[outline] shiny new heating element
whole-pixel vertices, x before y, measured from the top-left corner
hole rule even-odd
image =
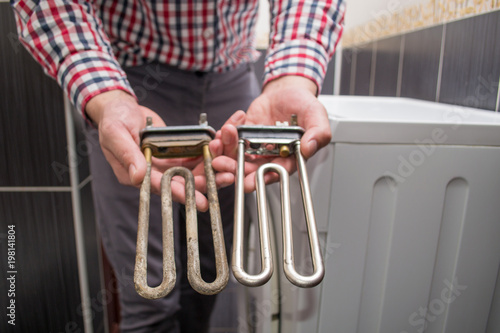
[[[235,207],[232,266],[233,272],[238,281],[247,286],[260,286],[267,282],[273,274],[273,265],[271,251],[268,212],[264,176],[266,172],[273,171],[279,174],[280,178],[281,200],[281,210],[283,234],[283,262],[285,275],[290,282],[300,287],[314,287],[322,281],[324,274],[324,266],[318,237],[305,161],[300,151],[300,139],[304,131],[301,127],[296,126],[297,122],[296,116],[292,116],[292,127],[286,123],[275,126],[238,126],[239,139],[237,157],[238,166],[236,174],[235,191]],[[275,163],[268,163],[259,167],[256,173],[257,206],[259,219],[260,249],[261,255],[261,272],[255,275],[248,274],[243,267],[244,221],[244,171],[245,153],[253,155],[285,157],[295,154],[301,189],[313,268],[313,273],[308,276],[300,275],[295,268],[289,187],[289,174],[285,168]]]
[[[152,120],[148,118],[147,126],[141,133],[141,146],[147,162],[147,172],[140,190],[140,197],[136,257],[134,276],[135,288],[140,296],[150,299],[157,299],[168,295],[174,287],[176,279],[171,183],[173,177],[180,174],[185,180],[186,206],[186,230],[188,261],[187,266],[188,279],[193,289],[202,294],[211,295],[218,293],[224,289],[228,281],[229,272],[225,249],[219,204],[214,173],[211,164],[212,160],[209,149],[207,144],[215,137],[215,130],[207,125],[206,114],[200,114],[200,126],[184,126],[152,127]],[[206,282],[201,278],[199,253],[197,216],[194,176],[189,169],[180,166],[169,168],[162,177],[161,187],[162,231],[163,255],[163,281],[156,287],[150,287],[147,282],[147,257],[149,218],[152,157],[163,158],[196,157],[204,156],[204,168],[207,180],[207,191],[215,255],[217,278],[211,283]]]

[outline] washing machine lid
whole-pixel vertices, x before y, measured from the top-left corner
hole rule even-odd
[[[406,98],[387,97],[343,96],[320,95],[319,100],[326,106],[332,130],[332,142],[394,144],[413,144],[464,145],[500,146],[500,113],[453,105],[418,100]]]

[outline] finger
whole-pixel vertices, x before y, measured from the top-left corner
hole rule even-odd
[[[186,200],[185,189],[185,183],[183,177],[178,178],[174,176],[171,182],[172,199],[177,202],[185,204]],[[157,171],[152,171],[151,176],[151,192],[156,194],[161,195],[161,179],[164,174]],[[205,196],[200,192],[195,190],[195,198],[196,206],[198,210],[204,212],[208,210],[208,202]]]
[[[200,192],[201,193],[206,193],[206,178],[203,176],[194,176],[195,184],[195,190]],[[179,175],[177,175],[172,177],[172,182],[174,181],[182,185],[183,186],[185,186],[185,178]]]
[[[223,154],[223,147],[222,142],[220,136],[220,134],[218,138],[216,134],[216,138],[210,141],[209,146],[209,148],[213,158],[214,158]],[[220,133],[220,131],[216,132],[219,133]]]
[[[200,176],[194,176],[195,184],[195,189],[200,192],[202,193],[206,193],[207,191],[207,181],[205,176],[198,175]]]
[[[228,120],[221,129],[222,154],[236,159],[236,155],[238,144],[238,132],[236,127],[245,123],[246,117],[245,113],[241,110],[234,113]]]
[[[250,172],[244,179],[244,192],[246,193],[250,193],[256,190],[256,180],[255,178],[256,172]]]
[[[222,154],[232,158],[236,159],[237,155],[238,143],[239,135],[238,137],[238,132],[235,126],[229,124],[223,126],[221,129],[222,136],[221,134],[222,150],[223,150]]]
[[[109,150],[102,148],[103,152],[106,159],[112,168],[113,172],[120,184],[125,185],[131,185],[131,183],[129,173],[122,165],[114,156],[113,154],[108,151]]]
[[[197,210],[204,212],[208,211],[209,206],[207,198],[201,193],[199,191],[195,191],[195,198]]]
[[[216,134],[214,139],[220,139],[221,133],[221,131],[219,130],[215,132],[217,133]]]
[[[245,169],[248,170],[252,170],[248,173],[246,173],[246,177],[244,179],[244,189],[246,193],[253,192],[256,188],[256,181],[255,177],[257,168],[261,165],[257,165],[254,163],[245,163],[252,165]],[[279,164],[285,168],[289,174],[291,174],[296,171],[296,167],[295,158],[290,157],[288,158],[283,158],[279,157],[271,161],[271,163]],[[264,180],[265,184],[270,184],[279,181],[280,178],[278,173],[271,171],[269,171],[264,174]]]
[[[212,160],[212,165],[213,169],[217,172],[227,172],[235,174],[237,169],[237,161],[229,157],[225,156],[222,155],[217,157]]]
[[[233,174],[228,172],[223,172],[225,173],[216,173],[214,178],[216,187],[217,189],[229,186],[234,183],[235,178]],[[203,175],[199,175],[194,177],[195,181],[195,189],[201,193],[207,193],[207,178]],[[182,180],[181,183],[185,183]]]
[[[151,192],[158,195],[161,195],[161,179],[163,175],[163,173],[156,170],[151,170],[150,181],[151,179]]]
[[[146,172],[146,162],[144,157],[132,135],[127,129],[119,125],[108,124],[104,124],[100,126],[101,138],[101,143],[103,150],[107,156],[109,162],[114,164],[113,170],[116,172],[120,182],[131,184],[137,187],[142,181]],[[124,174],[120,169],[126,171],[129,179],[127,180]],[[115,163],[118,162],[121,168]]]
[[[172,194],[173,200],[179,202],[183,204],[185,204],[185,185],[173,180],[171,183]],[[198,210],[202,212],[206,212],[208,209],[208,201],[206,197],[201,193],[199,191],[195,191],[195,199],[197,211]]]
[[[256,172],[252,172],[245,177],[244,182],[244,189],[245,193],[250,193],[256,190]],[[264,174],[264,182],[266,185],[274,183],[280,180],[280,178],[279,174],[275,172],[269,171]]]
[[[188,158],[157,158],[153,157],[152,161],[153,167],[163,172],[167,170],[168,168],[176,166],[182,166],[187,168],[191,170],[195,169],[197,165],[199,165],[202,160],[201,155],[200,157]]]
[[[223,173],[225,172],[230,173],[234,175],[236,174],[237,166],[237,161],[229,157],[225,156],[219,156],[212,161],[212,165],[214,169],[219,173]],[[245,162],[244,171],[245,175],[256,170],[259,166],[265,162],[264,160],[255,160],[255,162]]]
[[[205,160],[201,159],[199,163],[197,165],[192,171],[195,181],[195,188],[202,193],[206,193],[206,186],[207,178],[205,172]]]
[[[331,131],[327,113],[323,106],[319,102],[315,104],[314,117],[305,117],[303,125],[306,131],[301,140],[301,151],[305,158],[309,158],[317,152],[321,148],[327,145],[331,139]]]
[[[234,174],[230,173],[218,173],[215,175],[215,179],[217,187],[218,188],[223,188],[231,185],[235,182],[235,178]]]
[[[240,110],[238,110],[226,121],[225,125],[230,125],[237,126],[242,125],[244,124],[246,119],[246,115],[244,111]]]

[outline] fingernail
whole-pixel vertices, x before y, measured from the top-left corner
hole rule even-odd
[[[131,164],[129,167],[129,176],[132,183],[134,183],[135,173],[136,175],[137,170],[134,164]]]
[[[223,133],[222,137],[222,141],[224,145],[229,145],[231,142],[231,137],[230,135],[226,133],[225,136]]]
[[[198,209],[202,212],[207,212],[209,207],[208,206],[208,205],[205,206],[204,202],[200,200],[197,200]]]
[[[312,155],[316,153],[318,146],[317,141],[313,139],[308,142],[309,152],[310,150],[310,155]]]

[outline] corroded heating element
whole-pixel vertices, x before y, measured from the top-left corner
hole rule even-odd
[[[324,266],[318,237],[305,161],[300,151],[300,139],[304,130],[296,125],[296,118],[292,117],[292,126],[283,125],[277,126],[238,126],[239,140],[237,157],[238,163],[235,186],[235,205],[232,268],[235,276],[240,283],[249,286],[260,286],[267,282],[273,274],[273,265],[271,251],[268,212],[264,176],[266,172],[273,171],[279,174],[281,190],[281,210],[283,234],[283,262],[285,275],[290,282],[300,287],[314,287],[322,281],[324,274]],[[243,187],[245,153],[256,155],[286,157],[294,153],[296,157],[309,242],[313,268],[313,273],[307,277],[296,272],[293,251],[293,242],[288,171],[283,167],[274,163],[268,163],[259,167],[256,173],[257,206],[259,219],[260,247],[262,267],[261,272],[255,275],[248,274],[243,268],[244,192]]]
[[[174,176],[182,176],[185,181],[186,203],[186,229],[188,264],[187,270],[189,283],[197,292],[207,295],[217,294],[224,289],[228,281],[229,271],[227,262],[219,204],[214,174],[211,164],[212,160],[208,144],[215,134],[215,130],[206,124],[206,114],[201,114],[200,119],[200,126],[187,126],[153,127],[149,118],[148,125],[141,133],[141,144],[147,163],[147,172],[140,190],[140,200],[138,226],[137,249],[134,277],[135,288],[139,295],[149,299],[157,299],[168,295],[174,287],[176,279],[171,182]],[[162,236],[163,250],[163,278],[161,284],[155,287],[150,287],[147,282],[147,252],[148,240],[152,157],[164,158],[193,157],[201,155],[204,157],[204,167],[207,180],[207,191],[215,255],[217,277],[212,283],[206,283],[201,276],[199,255],[197,213],[195,199],[195,186],[194,177],[190,170],[184,167],[171,167],[164,174],[161,181]]]

